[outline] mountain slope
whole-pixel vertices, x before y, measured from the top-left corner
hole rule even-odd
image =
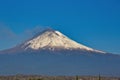
[[[52,75],[96,75],[100,74],[106,76],[120,76],[120,56],[118,55],[112,54],[97,50],[93,49],[78,43],[72,40],[61,33],[57,31],[55,31],[51,29],[48,29],[44,31],[40,33],[39,33],[35,36],[29,40],[25,41],[25,42],[10,49],[6,50],[0,52],[0,74],[2,75],[19,74],[17,73],[24,74],[33,74]]]
[[[78,54],[64,55],[67,53],[62,54],[56,53],[56,54],[45,52],[36,52],[38,53],[33,52],[35,53],[19,54],[4,54],[0,55],[0,75],[4,75],[19,74],[31,74],[48,75],[90,75],[94,76],[95,75],[100,75],[98,74],[105,76],[119,76],[120,74],[120,70],[119,72],[120,66],[120,56],[107,54],[97,55],[99,54],[95,55],[91,54],[91,55]]]

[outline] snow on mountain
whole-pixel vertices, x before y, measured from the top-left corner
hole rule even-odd
[[[94,52],[105,53],[105,52],[97,50],[95,50],[93,49],[78,43],[72,40],[63,34],[61,32],[50,29],[44,31],[43,32],[32,39],[24,43],[21,47],[25,49],[25,50],[30,49],[34,50],[45,49],[53,50],[58,49],[74,50],[76,49],[77,50],[81,50],[90,51]]]

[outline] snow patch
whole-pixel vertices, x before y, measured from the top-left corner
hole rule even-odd
[[[63,35],[61,32],[57,31],[54,32],[61,36]]]

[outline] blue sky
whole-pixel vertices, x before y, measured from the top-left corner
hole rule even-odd
[[[28,38],[33,34],[30,34],[36,31],[47,26],[53,27],[52,28],[60,31],[69,37],[78,42],[84,44],[93,48],[117,54],[120,54],[120,0],[1,0],[0,3],[0,50],[9,48],[12,46],[14,46],[22,41],[23,41]],[[40,27],[39,29],[37,28]]]

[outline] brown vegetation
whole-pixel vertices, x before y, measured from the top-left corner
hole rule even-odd
[[[31,75],[16,75],[14,76],[0,76],[0,80],[120,80],[120,78],[116,77],[103,77],[99,75],[100,76],[45,76]]]

